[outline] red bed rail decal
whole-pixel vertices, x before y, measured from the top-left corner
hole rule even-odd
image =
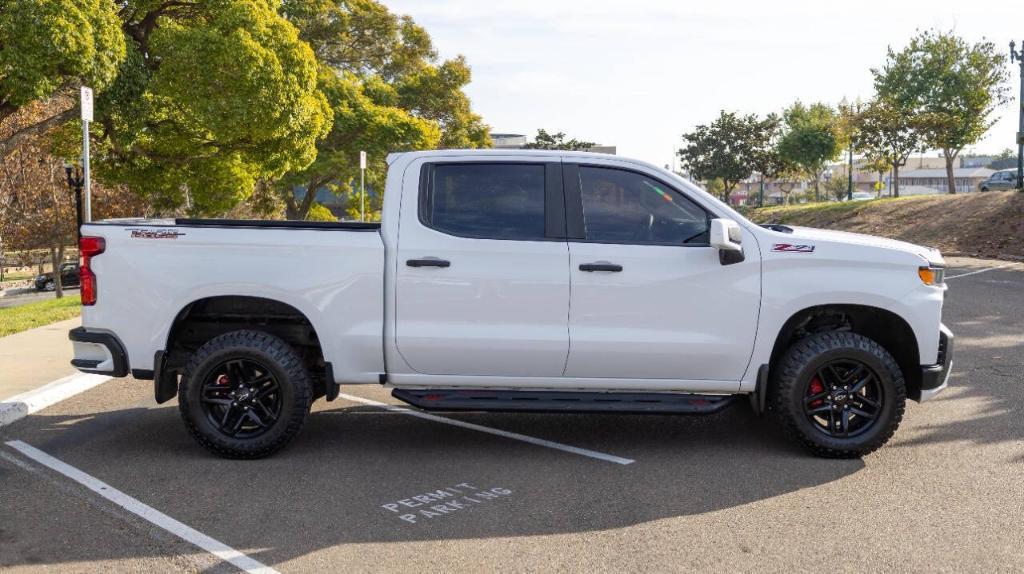
[[[807,253],[813,253],[815,249],[815,245],[799,245],[783,243],[777,243],[772,246],[772,251],[777,252]]]

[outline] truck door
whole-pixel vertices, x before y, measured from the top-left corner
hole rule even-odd
[[[752,353],[760,302],[760,264],[757,246],[748,242],[745,261],[723,266],[718,251],[708,245],[709,213],[682,192],[648,174],[610,165],[565,164],[565,173],[571,272],[570,351],[565,377],[740,381]]]
[[[476,157],[476,161],[413,162],[404,177],[420,183],[415,195],[403,190],[397,253],[395,327],[397,350],[406,364],[417,373],[435,375],[561,377],[568,353],[569,257],[566,236],[560,163],[505,161]]]

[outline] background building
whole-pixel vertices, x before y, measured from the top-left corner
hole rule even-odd
[[[492,144],[494,149],[523,149],[528,142],[528,137],[522,134],[502,133],[491,133]],[[615,155],[617,151],[616,146],[596,145],[587,150],[588,152],[602,153]]]

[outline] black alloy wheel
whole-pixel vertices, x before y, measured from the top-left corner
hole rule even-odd
[[[808,381],[804,401],[804,414],[816,428],[830,437],[843,438],[855,437],[869,430],[876,423],[882,410],[885,398],[883,389],[878,377],[870,367],[858,361],[849,359],[841,359],[828,362],[818,368]]]
[[[285,341],[269,333],[251,330],[239,330],[218,335],[205,343],[191,355],[181,375],[179,386],[179,410],[189,432],[203,447],[223,457],[239,459],[254,459],[270,455],[287,445],[302,428],[308,416],[313,398],[311,378],[301,355]]]
[[[863,335],[848,331],[831,331],[811,335],[792,344],[770,368],[770,384],[768,392],[768,406],[784,429],[810,451],[819,456],[833,458],[854,458],[863,456],[879,448],[889,440],[900,424],[905,408],[907,390],[901,369],[891,354],[877,342]]]
[[[211,424],[227,437],[244,439],[257,437],[271,428],[280,416],[282,403],[280,385],[270,370],[259,362],[248,359],[231,359],[214,368],[203,383],[200,401],[204,413]]]

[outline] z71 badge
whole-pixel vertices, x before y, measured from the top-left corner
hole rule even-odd
[[[815,249],[815,245],[800,245],[781,243],[773,244],[772,251],[777,252],[807,253],[813,253]]]
[[[178,236],[187,235],[184,233],[173,230],[165,230],[133,229],[131,232],[131,238],[158,239],[177,239]]]

